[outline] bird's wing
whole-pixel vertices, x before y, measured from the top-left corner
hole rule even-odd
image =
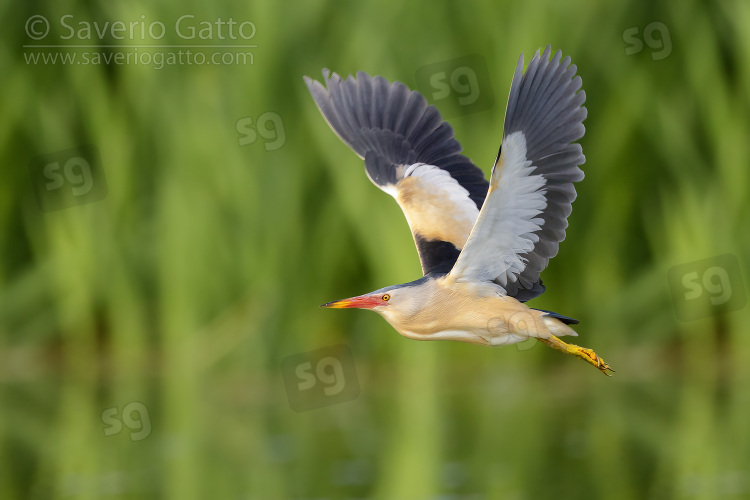
[[[540,273],[557,253],[559,242],[564,239],[567,222],[576,194],[573,183],[583,179],[583,172],[577,167],[585,162],[580,144],[571,142],[582,138],[585,130],[582,123],[586,116],[585,92],[581,90],[581,80],[568,56],[561,61],[561,52],[557,52],[551,60],[549,45],[541,56],[537,52],[523,74],[523,54],[519,60],[513,79],[508,101],[501,148],[491,174],[489,193],[467,243],[449,276],[459,281],[473,280],[493,281],[502,286],[508,295],[523,301],[537,296],[545,290],[539,279]]]
[[[320,111],[334,132],[365,161],[366,174],[374,184],[395,198],[406,216],[418,250],[424,274],[450,271],[459,255],[477,218],[488,189],[488,183],[480,169],[460,153],[462,149],[449,124],[443,121],[438,111],[422,95],[399,82],[390,83],[382,77],[372,77],[362,72],[343,80],[339,75],[323,70],[326,86],[305,76],[305,81]]]

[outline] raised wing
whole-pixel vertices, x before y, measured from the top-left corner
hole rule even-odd
[[[380,76],[373,77],[358,71],[356,79],[350,75],[345,81],[339,75],[322,70],[326,86],[305,76],[305,81],[321,113],[338,137],[364,159],[367,175],[374,184],[395,198],[406,216],[418,250],[424,274],[450,271],[464,246],[478,215],[488,189],[488,184],[481,170],[460,153],[462,149],[448,123],[443,121],[436,108],[428,104],[423,96],[399,82],[390,83]]]
[[[581,139],[585,130],[582,123],[586,116],[585,92],[581,90],[581,80],[568,56],[563,61],[559,50],[550,62],[550,46],[540,55],[537,51],[524,74],[522,54],[515,71],[507,106],[502,144],[491,175],[489,193],[468,241],[450,273],[451,277],[459,281],[473,280],[494,281],[504,288],[507,294],[521,300],[529,300],[545,291],[538,275],[558,252],[559,242],[565,238],[565,230],[576,194],[573,183],[583,179],[583,172],[577,167],[585,162],[580,144],[570,142]]]

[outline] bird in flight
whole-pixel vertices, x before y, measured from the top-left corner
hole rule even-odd
[[[553,348],[585,360],[606,375],[613,370],[592,350],[561,341],[559,336],[578,336],[571,326],[579,321],[553,312],[528,307],[525,302],[545,292],[539,275],[559,249],[576,194],[574,184],[585,177],[579,167],[586,160],[577,141],[584,135],[585,97],[575,65],[559,51],[550,59],[550,46],[540,55],[538,50],[523,73],[523,53],[519,59],[510,88],[501,145],[489,179],[462,152],[451,127],[422,95],[399,82],[390,83],[382,77],[359,72],[345,79],[324,69],[324,85],[306,76],[305,81],[319,110],[338,137],[363,159],[368,179],[395,199],[407,218],[420,258],[424,277],[408,283],[385,287],[370,293],[322,305],[328,308],[361,308],[379,312],[402,336],[419,340],[452,340],[492,346],[512,344],[535,338]]]

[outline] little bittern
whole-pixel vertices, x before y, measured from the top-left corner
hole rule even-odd
[[[404,213],[416,243],[424,276],[414,282],[386,287],[364,295],[327,303],[324,307],[370,309],[382,315],[401,335],[417,340],[452,340],[487,345],[507,345],[534,338],[556,349],[580,357],[606,374],[612,368],[591,350],[563,342],[557,337],[577,334],[570,326],[578,321],[553,312],[528,307],[525,303],[545,290],[539,275],[559,249],[576,194],[574,184],[585,177],[579,167],[585,160],[578,140],[584,135],[585,96],[576,67],[558,51],[550,60],[550,46],[535,54],[524,73],[522,54],[514,73],[506,110],[501,146],[488,183],[480,169],[464,156],[450,126],[423,96],[399,82],[389,83],[383,78],[360,72],[345,79],[324,69],[325,86],[305,76],[305,81],[320,111],[337,136],[364,160],[367,175],[377,187],[394,197]]]

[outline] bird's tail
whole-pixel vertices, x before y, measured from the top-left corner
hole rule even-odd
[[[540,311],[544,313],[548,316],[555,318],[561,321],[567,325],[574,324],[578,324],[579,322],[578,320],[570,317],[565,316],[555,312],[546,310],[531,308],[534,310]]]
[[[578,336],[577,332],[575,332],[568,324],[577,324],[577,321],[555,313],[547,313],[540,316],[540,319],[548,332],[555,336]]]

